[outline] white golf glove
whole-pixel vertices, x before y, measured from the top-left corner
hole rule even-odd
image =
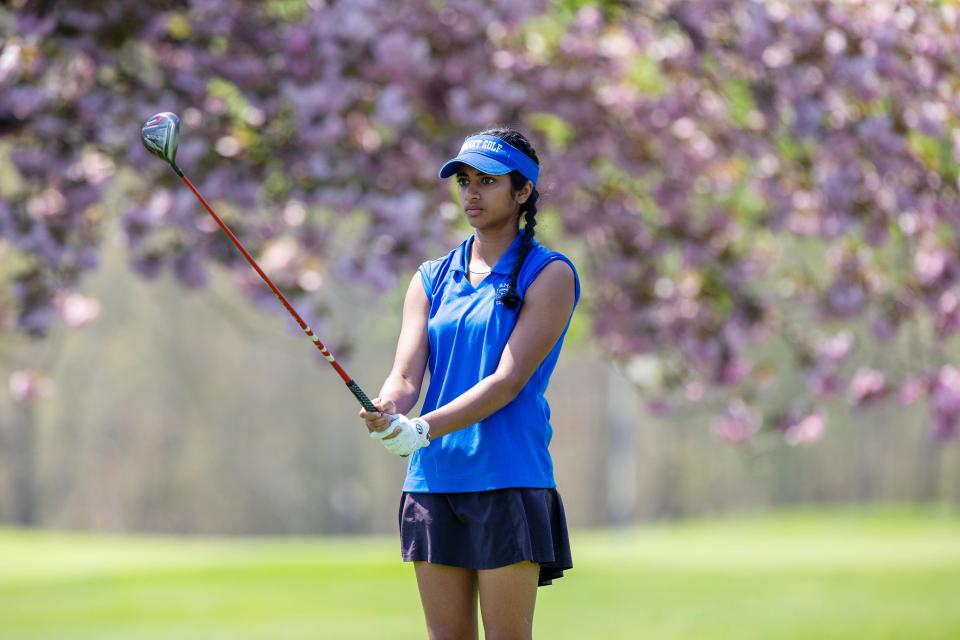
[[[429,435],[430,426],[428,422],[422,418],[415,418],[411,419],[401,414],[396,414],[387,428],[380,432],[371,432],[370,436],[375,439],[379,439],[387,450],[395,455],[406,457],[415,451],[430,444]],[[388,435],[396,432],[397,434],[394,438],[385,439]]]

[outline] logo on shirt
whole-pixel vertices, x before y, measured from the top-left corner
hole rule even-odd
[[[502,297],[506,295],[510,288],[509,282],[503,282],[498,285],[496,289],[495,304],[498,305],[503,305]]]

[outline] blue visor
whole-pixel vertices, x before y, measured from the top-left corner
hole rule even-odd
[[[447,178],[456,173],[458,164],[462,163],[468,165],[481,172],[491,175],[501,175],[509,173],[514,170],[518,171],[536,186],[539,173],[539,167],[534,161],[521,151],[499,138],[488,135],[475,135],[466,139],[456,157],[446,162],[441,168],[439,174],[439,178]]]

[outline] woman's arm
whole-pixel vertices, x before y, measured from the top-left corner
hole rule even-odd
[[[519,317],[505,347],[497,368],[494,372],[449,403],[422,416],[430,425],[430,437],[434,439],[482,420],[505,406],[517,396],[560,338],[573,310],[575,299],[575,283],[573,271],[565,261],[556,260],[545,267],[527,290]]]
[[[394,364],[380,391],[378,398],[374,399],[374,403],[382,409],[387,401],[393,404],[393,412],[405,413],[411,410],[419,398],[429,351],[427,332],[427,321],[430,305],[423,288],[421,277],[418,271],[411,281],[406,293],[403,308],[401,329],[398,341]]]

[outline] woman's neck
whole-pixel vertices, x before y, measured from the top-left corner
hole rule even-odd
[[[518,229],[507,227],[495,232],[475,230],[471,256],[471,264],[477,264],[477,271],[481,266],[485,269],[493,267],[518,235]]]

